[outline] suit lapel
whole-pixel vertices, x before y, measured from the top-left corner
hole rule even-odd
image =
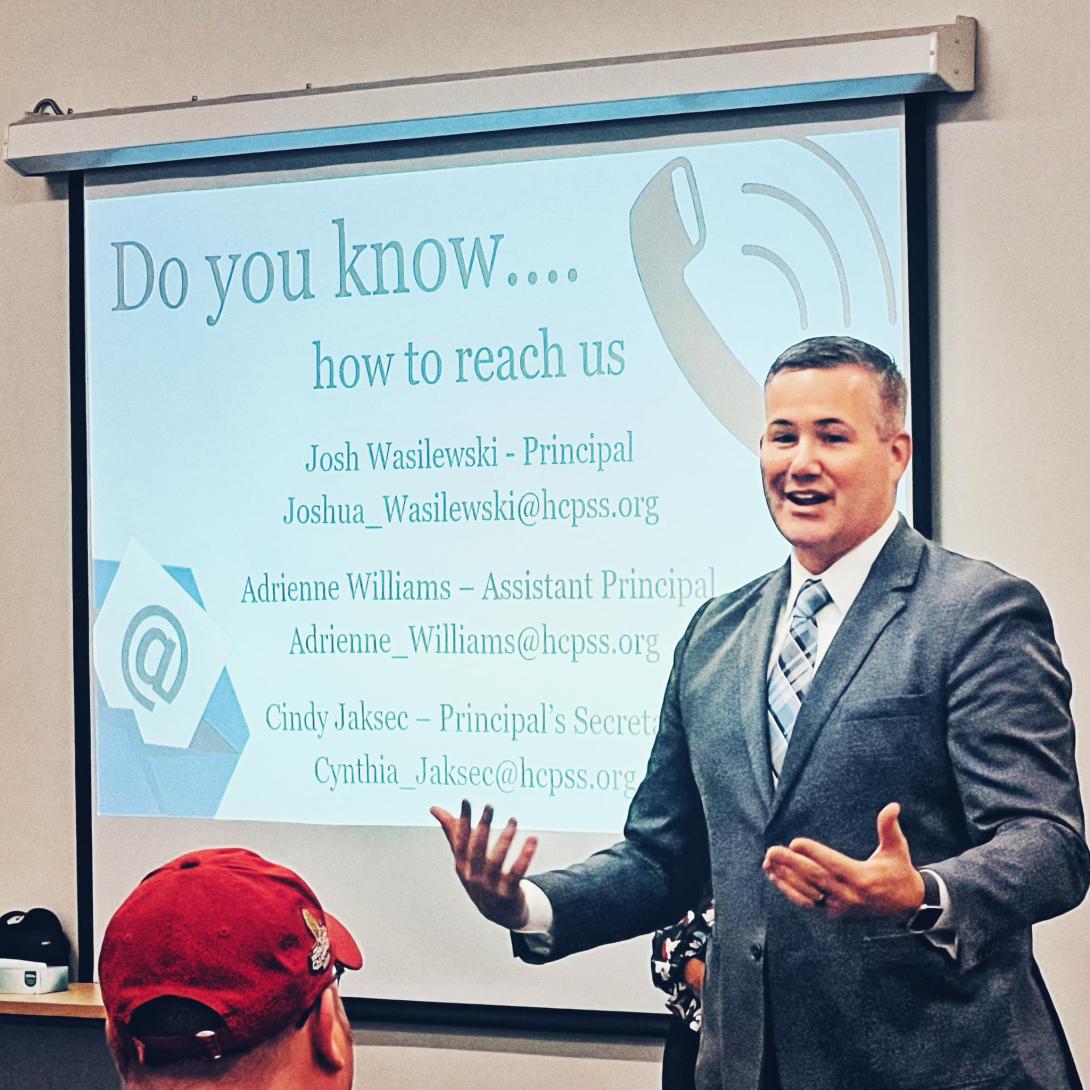
[[[771,808],[771,817],[781,808],[803,770],[822,728],[881,633],[906,604],[906,590],[914,583],[923,549],[923,542],[919,535],[908,527],[902,518],[876,560],[859,594],[853,603],[822,660],[796,720]]]
[[[739,714],[759,794],[766,810],[772,805],[772,774],[767,729],[767,670],[775,628],[784,605],[790,582],[790,565],[786,564],[774,573],[762,590],[758,601],[739,632],[740,657]]]

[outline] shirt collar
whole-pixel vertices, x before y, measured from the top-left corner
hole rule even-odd
[[[792,607],[803,584],[809,580],[820,579],[828,591],[831,599],[843,615],[847,613],[862,587],[877,557],[897,526],[900,516],[895,508],[879,529],[837,560],[818,576],[808,571],[798,560],[793,551],[790,557],[791,580],[788,598],[788,610]]]

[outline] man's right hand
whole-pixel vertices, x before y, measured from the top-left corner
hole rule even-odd
[[[458,877],[473,903],[486,918],[511,930],[517,930],[527,923],[529,909],[519,885],[528,869],[537,847],[536,837],[528,837],[517,857],[508,869],[503,868],[517,830],[517,821],[510,819],[489,851],[489,840],[493,810],[490,805],[485,806],[478,825],[472,826],[470,802],[463,800],[458,818],[439,807],[432,807],[430,812],[441,825],[450,845]]]

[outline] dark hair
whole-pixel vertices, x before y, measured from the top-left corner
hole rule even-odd
[[[764,385],[766,389],[773,377],[783,371],[818,369],[830,369],[850,365],[861,366],[875,375],[879,381],[879,394],[885,417],[880,430],[889,433],[901,430],[904,426],[907,400],[907,389],[904,379],[892,358],[888,354],[868,343],[847,336],[823,336],[810,338],[793,345],[780,354],[769,369]]]
[[[128,1024],[129,1031],[135,1036],[172,1036],[191,1035],[202,1031],[219,1029],[224,1026],[224,1019],[208,1006],[186,998],[174,996],[161,996],[146,1002],[134,1010]]]
[[[187,1056],[170,1048],[160,1049],[154,1043],[146,1047],[142,1042],[161,1040],[195,1041],[198,1034],[221,1030],[225,1024],[224,1019],[212,1009],[201,1003],[181,997],[168,995],[155,998],[136,1008],[124,1029],[129,1038],[140,1045],[133,1044],[133,1050],[145,1066],[156,1067],[177,1062]]]

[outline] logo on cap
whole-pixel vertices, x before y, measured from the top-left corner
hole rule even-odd
[[[329,966],[331,959],[330,943],[327,928],[317,920],[307,908],[302,908],[302,915],[305,923],[315,942],[310,954],[310,964],[312,972],[317,973],[325,971]]]

